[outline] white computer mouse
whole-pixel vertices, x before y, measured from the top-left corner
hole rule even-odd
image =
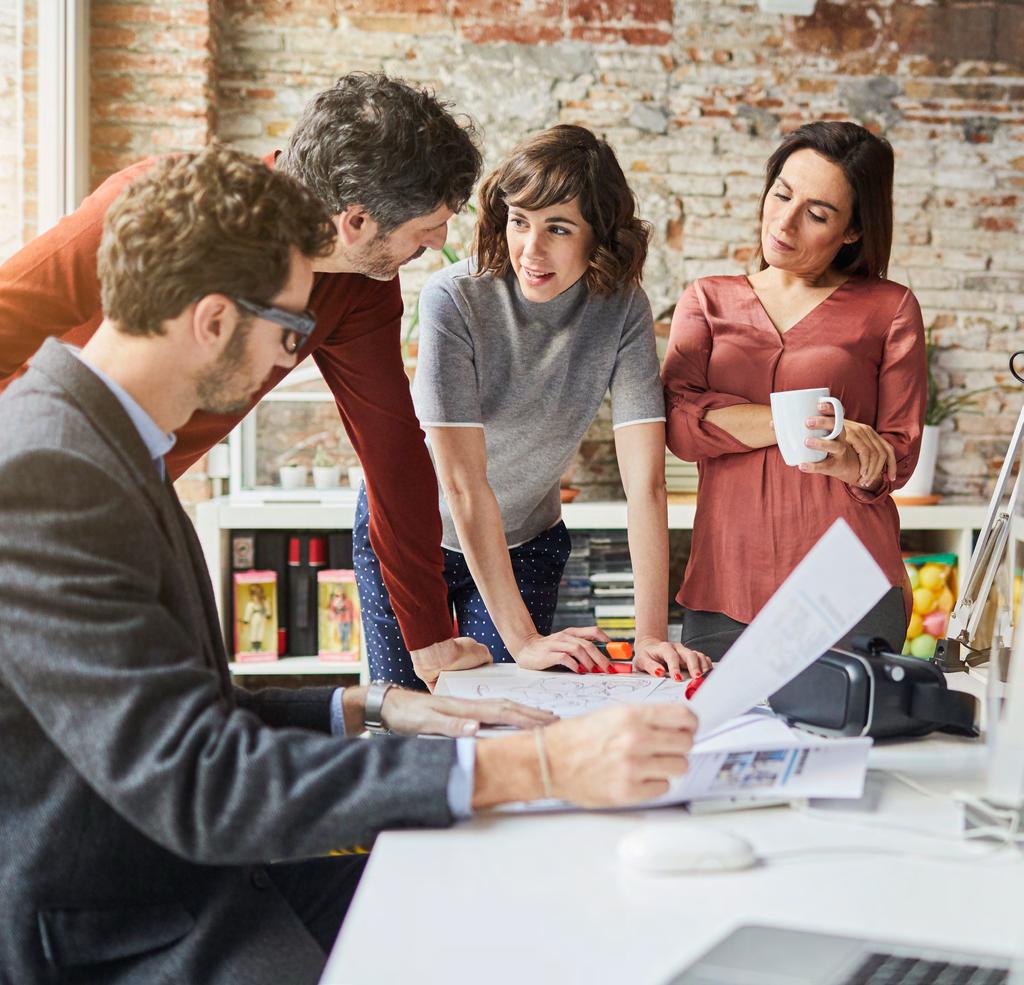
[[[663,874],[703,874],[747,869],[755,865],[758,859],[753,847],[746,839],[722,828],[706,825],[649,823],[625,834],[618,844],[619,861],[622,865],[644,873]]]

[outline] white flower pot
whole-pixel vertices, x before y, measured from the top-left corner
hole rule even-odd
[[[340,483],[341,467],[339,464],[334,466],[319,467],[313,466],[313,478],[314,486],[318,489],[329,489],[337,487]]]
[[[364,473],[361,466],[350,466],[347,471],[348,481],[349,486],[354,489],[358,489],[361,484],[364,480]]]
[[[916,468],[905,485],[898,491],[896,495],[907,496],[927,496],[932,494],[939,441],[940,427],[932,425],[925,425],[923,429],[920,452]]]
[[[305,486],[308,474],[308,468],[303,465],[290,465],[279,468],[279,478],[282,489],[292,490],[301,488]]]

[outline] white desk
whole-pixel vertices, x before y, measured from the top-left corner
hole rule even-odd
[[[1010,954],[1024,950],[1024,856],[1005,853],[964,863],[978,849],[928,837],[924,833],[955,834],[958,814],[951,802],[928,799],[873,767],[862,801],[828,803],[829,820],[780,807],[691,818],[682,808],[634,813],[478,817],[449,831],[392,832],[380,836],[323,978],[323,985],[459,985],[476,981],[485,985],[660,985],[738,923],[759,921],[825,931],[918,939],[923,943]],[[791,849],[861,846],[906,854],[827,855],[769,862],[747,872],[702,876],[644,876],[622,869],[615,851],[621,836],[642,823],[677,824],[682,838],[691,824],[719,824],[747,837],[762,856]],[[943,736],[874,748],[872,766],[900,770],[932,789],[979,791],[984,749],[978,742]],[[857,819],[908,826],[907,831],[860,826]],[[926,852],[940,858],[922,860],[911,852]]]

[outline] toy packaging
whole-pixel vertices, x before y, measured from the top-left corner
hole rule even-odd
[[[360,659],[360,608],[354,570],[329,569],[318,571],[318,651],[321,660],[354,662]]]
[[[956,570],[957,558],[955,554],[930,554],[903,558],[913,593],[913,608],[902,653],[925,659],[933,655],[937,641],[945,636],[950,614],[956,599]]]
[[[235,608],[235,659],[240,662],[270,662],[278,659],[277,592],[277,574],[271,570],[248,570],[234,574]]]

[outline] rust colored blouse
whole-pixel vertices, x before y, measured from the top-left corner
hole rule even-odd
[[[699,279],[684,292],[675,309],[662,377],[666,394],[668,447],[681,459],[698,462],[699,490],[690,557],[677,601],[690,609],[716,611],[748,624],[809,549],[838,516],[846,520],[881,567],[891,585],[903,587],[910,614],[909,587],[900,555],[898,513],[889,493],[906,483],[917,461],[927,396],[923,324],[919,304],[909,289],[886,280],[851,278],[781,336],[744,275]],[[870,425],[895,448],[897,478],[868,493],[834,478],[804,473],[785,464],[776,445],[753,450],[704,418],[709,410],[748,403],[768,405],[770,392],[823,386],[840,399],[848,419]]]

